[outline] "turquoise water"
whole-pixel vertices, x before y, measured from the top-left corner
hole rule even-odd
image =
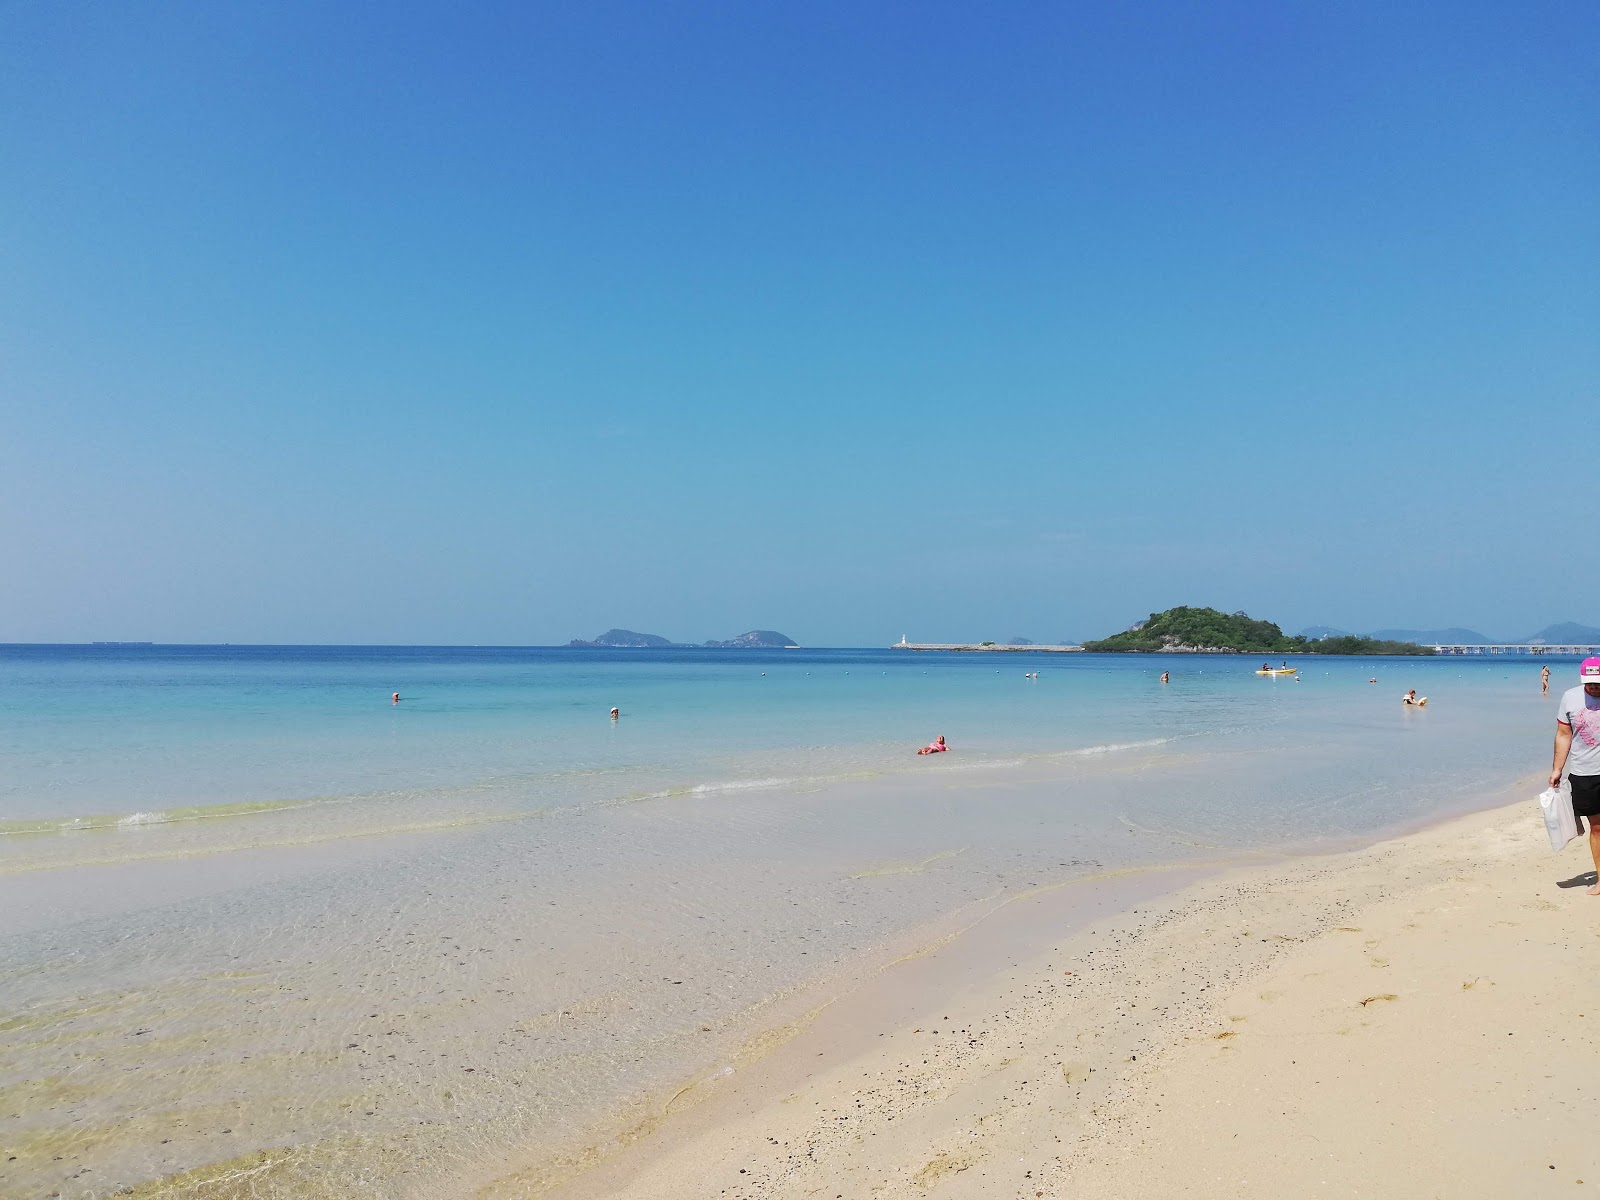
[[[1501,682],[1537,674],[1537,661],[1304,659],[1303,683],[1257,678],[1255,661],[1236,658],[919,654],[861,651],[756,652],[168,647],[154,648],[0,647],[0,830],[156,822],[177,810],[187,818],[293,802],[312,807],[371,803],[375,816],[502,814],[633,797],[655,790],[817,780],[918,768],[903,752],[944,731],[966,765],[1126,743],[1258,732],[1290,742],[1321,740],[1299,721],[1326,722],[1329,737],[1370,711],[1385,718],[1373,731],[1388,731],[1388,709],[1367,707],[1370,675],[1381,674],[1381,697],[1403,684],[1482,693],[1470,716],[1493,721]],[[1150,686],[1163,667],[1176,673],[1166,689]],[[1522,685],[1506,694],[1529,700]],[[1463,718],[1458,705],[1442,724]]]
[[[251,1177],[255,1195],[449,1195],[591,1146],[697,1075],[743,1063],[741,1048],[815,990],[864,971],[942,922],[1018,891],[1102,872],[1367,837],[1482,803],[1546,762],[1555,698],[1539,696],[1537,660],[1297,658],[1301,680],[1259,678],[1252,659],[873,651],[612,651],[402,648],[3,647],[0,656],[0,1093],[18,1112],[0,1183],[19,1194],[95,1195],[267,1150],[275,1157]],[[929,759],[912,751],[942,732],[953,750]],[[1410,686],[1433,701],[1420,712],[1397,703]],[[181,1179],[164,1194],[215,1194]],[[1553,660],[1558,694],[1576,664]]]

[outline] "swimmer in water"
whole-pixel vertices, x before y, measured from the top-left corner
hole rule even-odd
[[[619,719],[620,715],[620,709],[615,706],[611,708],[609,713],[611,720],[615,721]]]
[[[1164,671],[1160,677],[1160,681],[1162,684],[1166,684],[1170,682],[1170,673]]]
[[[401,695],[397,692],[392,693],[391,702],[393,704],[398,704],[401,700]]]
[[[922,755],[938,753],[947,751],[948,747],[945,742],[945,738],[942,734],[937,736],[933,742],[917,751],[917,755]]]

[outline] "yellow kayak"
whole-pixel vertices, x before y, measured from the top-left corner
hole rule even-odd
[[[1258,669],[1255,673],[1262,676],[1293,675],[1297,673],[1297,668],[1280,668],[1278,669]]]

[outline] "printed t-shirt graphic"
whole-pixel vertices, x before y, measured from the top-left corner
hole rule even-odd
[[[1571,688],[1564,693],[1558,709],[1558,721],[1569,726],[1574,733],[1567,763],[1568,774],[1583,776],[1600,775],[1600,698],[1589,697],[1582,686]]]

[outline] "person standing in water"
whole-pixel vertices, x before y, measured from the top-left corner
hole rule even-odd
[[[1600,656],[1583,659],[1580,669],[1580,685],[1566,691],[1558,705],[1553,760],[1548,782],[1551,788],[1559,787],[1563,773],[1567,768],[1574,816],[1587,819],[1590,850],[1600,878],[1600,831],[1595,822],[1600,813]],[[1600,881],[1586,890],[1589,896],[1600,896]]]
[[[612,721],[617,721],[620,717],[620,711],[618,707],[612,707],[609,714]]]
[[[397,692],[393,692],[391,699],[391,703],[397,705],[401,700],[401,695]]]
[[[1551,675],[1551,670],[1547,664],[1542,667],[1541,672],[1542,694],[1549,694],[1549,683]]]
[[[1163,685],[1169,683],[1170,679],[1169,672],[1164,671],[1160,677],[1160,681]]]

